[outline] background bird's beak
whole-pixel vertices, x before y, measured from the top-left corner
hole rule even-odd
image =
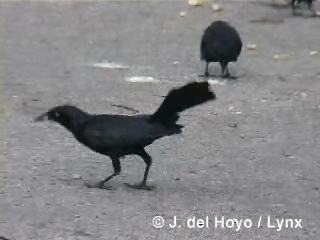
[[[34,117],[34,121],[39,122],[40,121],[44,121],[48,120],[48,116],[47,113],[44,113],[39,116],[35,118]]]

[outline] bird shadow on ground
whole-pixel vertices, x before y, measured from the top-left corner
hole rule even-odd
[[[100,181],[85,181],[82,183],[82,187],[83,186],[87,188],[91,188],[103,190],[114,191],[118,189],[114,187],[107,184],[106,184],[102,186],[100,186]]]
[[[86,180],[78,180],[70,178],[71,179],[58,179],[57,181],[61,182],[63,185],[75,187],[79,187],[84,188],[82,187],[89,188],[94,188],[104,190],[116,190],[116,188],[107,184],[106,184],[102,187],[99,186],[100,181]]]
[[[138,191],[136,190],[148,191],[155,190],[156,188],[156,186],[151,186],[147,185],[151,188],[145,189],[133,189],[132,185],[133,186],[135,186],[135,184],[131,184],[127,183],[126,182],[122,183],[122,187],[116,188],[118,187],[108,185],[108,183],[104,183],[106,184],[102,186],[100,186],[100,182],[94,181],[84,181],[82,185],[83,186],[87,188],[99,189],[100,190],[115,191],[124,189],[125,190]]]
[[[189,188],[191,187],[184,184],[185,183],[178,181],[174,181],[181,183],[171,184],[167,185],[166,187],[162,186],[153,185],[154,187],[151,192],[144,189],[133,189],[125,185],[128,183],[120,183],[119,186],[114,182],[112,186],[107,184],[107,183],[102,187],[99,186],[100,181],[96,180],[80,180],[81,183],[79,183],[79,180],[67,179],[60,179],[65,185],[70,186],[79,187],[85,191],[85,189],[91,189],[99,191],[105,191],[109,193],[114,193],[118,191],[122,191],[134,193],[137,192],[137,193],[146,192],[144,193],[162,194],[166,191],[166,196],[175,195],[179,192],[182,194],[187,193],[191,196],[198,196],[199,192],[208,193],[204,195],[213,197],[227,194],[223,186],[214,186],[215,184],[211,187],[206,184],[206,186],[201,186],[203,185],[196,186],[192,189]]]
[[[274,2],[268,2],[258,1],[256,2],[252,2],[252,4],[261,5],[259,6],[264,6],[276,9],[286,9],[291,8],[291,3],[288,2],[288,4],[278,4]]]
[[[296,13],[293,15],[292,16],[293,18],[298,17],[302,17],[307,19],[320,18],[320,15],[313,15],[311,12],[311,14],[300,12],[301,13]]]
[[[201,75],[201,74],[197,76],[200,77],[203,81],[207,81],[207,82],[214,79],[219,81],[221,82],[225,82],[225,81],[229,82],[230,80],[230,82],[234,80],[239,80],[237,79],[241,78],[245,76],[238,76],[232,75],[228,77],[226,77],[219,75],[215,75],[211,74],[207,76]]]
[[[265,24],[263,23],[272,24],[279,24],[284,23],[284,19],[282,18],[277,17],[273,16],[264,16],[266,17],[262,17],[257,19],[253,19],[249,20],[249,22],[254,23],[260,23]]]

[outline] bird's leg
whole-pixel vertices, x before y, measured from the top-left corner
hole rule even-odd
[[[113,157],[111,158],[114,170],[114,173],[109,176],[105,179],[103,181],[99,182],[98,187],[101,188],[105,188],[104,185],[104,184],[110,180],[115,176],[119,175],[121,171],[121,167],[120,163],[119,158],[115,157]]]
[[[308,7],[311,12],[313,17],[317,16],[316,10],[314,8],[311,1],[310,3],[309,1],[308,6]]]
[[[291,4],[292,6],[292,12],[294,16],[295,14],[295,0],[292,0]]]
[[[292,4],[291,2],[292,6],[292,13],[293,15],[297,15],[296,10],[296,3],[295,5],[296,0],[292,0]]]
[[[226,64],[226,68],[225,66],[226,72],[225,77],[227,78],[231,78],[231,76],[228,69],[228,64]]]
[[[204,74],[200,74],[197,76],[206,78],[210,77],[209,71],[208,70],[209,66],[209,62],[206,62],[206,65]]]
[[[145,170],[143,179],[140,184],[133,185],[125,183],[127,184],[125,185],[131,188],[136,189],[150,190],[154,190],[155,187],[153,186],[149,186],[146,184],[149,171],[150,167],[152,163],[152,159],[150,155],[143,149],[140,149],[138,153],[137,151],[137,155],[138,155],[143,159],[146,164],[146,168]]]
[[[209,66],[209,62],[206,62],[206,66],[204,76],[207,77],[209,76],[208,68]]]
[[[222,71],[222,77],[225,78],[231,78],[228,68],[228,63],[221,61],[223,62],[220,62],[221,67]]]
[[[225,67],[226,67],[225,63],[221,61],[220,63],[221,69],[221,76],[224,76],[225,71]]]
[[[105,185],[104,184],[110,180],[115,176],[119,175],[119,172],[115,172],[102,181],[99,182],[98,185],[99,188],[107,188],[103,186]]]

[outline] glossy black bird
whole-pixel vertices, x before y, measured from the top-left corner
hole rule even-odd
[[[235,28],[231,26],[225,21],[216,21],[206,28],[202,37],[200,49],[201,51],[201,60],[206,61],[206,66],[204,75],[209,77],[208,67],[210,62],[219,62],[221,66],[222,72],[222,77],[230,78],[231,77],[228,70],[228,63],[231,62],[237,61],[241,51],[242,47],[242,42],[240,37],[238,33]]]
[[[181,133],[183,126],[176,123],[179,118],[178,113],[186,109],[206,102],[215,99],[215,94],[211,91],[207,82],[193,82],[177,89],[171,90],[155,113],[151,115],[138,115],[134,116],[120,115],[97,115],[89,114],[76,107],[67,105],[55,107],[44,113],[35,119],[37,121],[42,121],[46,119],[57,122],[71,132],[78,141],[94,151],[108,156],[111,158],[114,170],[115,172],[99,183],[98,187],[103,188],[105,183],[120,173],[121,169],[119,158],[123,156],[133,154],[138,155],[144,160],[146,167],[143,179],[141,183],[137,185],[126,184],[132,188],[139,189],[152,190],[153,187],[146,185],[149,169],[152,163],[152,157],[143,149],[157,139],[167,136]]]
[[[298,4],[302,3],[302,2],[307,4],[309,9],[312,13],[313,16],[316,16],[316,12],[314,8],[313,7],[313,1],[315,0],[292,0],[291,5],[292,5],[292,9],[294,16],[296,13],[296,5],[297,7],[296,3]]]

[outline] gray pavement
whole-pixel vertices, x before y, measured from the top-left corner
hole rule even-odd
[[[320,151],[319,147],[320,131],[320,55],[310,56],[311,51],[320,51],[320,18],[292,17],[290,8],[270,6],[269,1],[235,1],[219,2],[226,10],[221,13],[213,13],[209,5],[196,8],[188,6],[186,1],[172,2],[133,2],[4,2],[0,4],[1,20],[0,24],[1,97],[1,144],[0,235],[14,240],[35,239],[43,240],[104,239],[183,239],[255,240],[298,239],[318,240],[320,233]],[[140,181],[144,168],[144,162],[134,155],[121,159],[123,173],[109,183],[115,188],[111,191],[86,188],[84,182],[99,181],[112,172],[111,162],[107,157],[94,153],[77,143],[65,129],[54,124],[32,122],[32,118],[53,106],[66,103],[74,104],[91,113],[133,114],[132,112],[112,105],[117,104],[133,108],[142,113],[152,113],[163,100],[157,95],[165,95],[169,89],[195,80],[202,81],[197,75],[203,73],[205,65],[200,62],[199,46],[202,32],[212,20],[225,19],[238,29],[243,39],[244,47],[238,62],[230,65],[231,73],[240,77],[237,81],[221,82],[211,85],[217,95],[217,100],[182,113],[181,122],[186,125],[182,135],[163,138],[146,149],[154,157],[149,181],[158,187],[154,192],[134,191],[125,187],[124,182],[134,183]],[[214,216],[220,217],[252,220],[254,226],[241,229],[214,227]],[[302,228],[276,230],[267,225],[268,214],[275,225],[276,218],[302,219]],[[184,222],[193,215],[199,218],[209,217],[209,228],[188,228]],[[92,67],[91,64],[105,61],[116,62],[129,66],[129,69],[109,69]],[[151,76],[161,83],[133,83],[124,81],[129,76]],[[159,230],[153,227],[152,220],[157,214],[165,218],[165,226]],[[171,229],[167,224],[176,215],[183,227]],[[273,55],[286,53],[292,57],[286,61],[275,61]],[[272,23],[254,23],[250,21],[262,19],[278,20]],[[257,44],[257,51],[246,50],[246,44]],[[220,75],[220,68],[213,63],[210,71]],[[182,11],[188,12],[184,18],[178,14]],[[262,227],[256,227],[261,215]],[[315,7],[320,10],[320,2],[316,1]],[[79,180],[73,178],[77,174],[83,177]]]

